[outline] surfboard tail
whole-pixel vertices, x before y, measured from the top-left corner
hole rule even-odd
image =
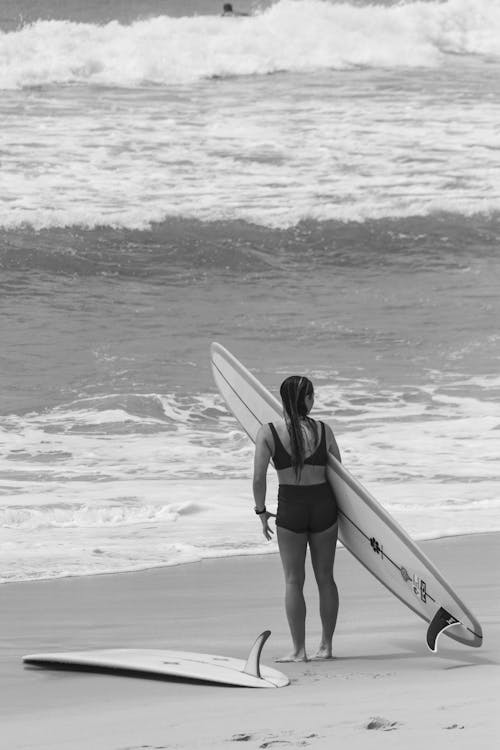
[[[426,641],[430,650],[435,653],[437,652],[437,640],[441,633],[460,622],[455,617],[448,612],[442,607],[437,610],[437,611],[429,625],[426,636]]]
[[[261,679],[260,664],[260,658],[263,647],[265,643],[271,634],[271,630],[265,630],[257,638],[252,647],[243,670],[243,672]]]

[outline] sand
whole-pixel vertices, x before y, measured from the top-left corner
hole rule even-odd
[[[442,635],[438,655],[430,654],[424,642],[426,624],[391,595],[342,548],[337,554],[336,577],[341,595],[341,608],[334,646],[336,657],[333,661],[276,665],[273,660],[289,651],[289,637],[282,604],[283,587],[280,560],[276,554],[230,558],[133,573],[11,584],[0,587],[1,614],[0,637],[0,748],[112,750],[166,748],[285,748],[306,747],[321,750],[349,742],[349,748],[415,747],[496,748],[499,742],[500,630],[499,533],[449,538],[422,543],[422,547],[482,623],[485,639],[481,649],[467,648]],[[108,647],[167,648],[215,653],[244,658],[257,634],[268,627],[273,633],[263,652],[262,661],[287,673],[292,683],[283,689],[257,690],[109,675],[55,671],[23,666],[21,658],[26,653]],[[312,573],[309,567],[306,591],[308,606],[308,647],[311,654],[319,641],[320,625]]]

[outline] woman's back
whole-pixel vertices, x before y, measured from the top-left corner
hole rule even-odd
[[[298,477],[293,465],[291,440],[287,424],[284,420],[268,424],[269,432],[268,436],[269,446],[280,484],[287,485],[311,485],[325,482],[326,474],[327,450],[326,429],[324,424],[308,418],[301,423],[304,447],[304,463]]]

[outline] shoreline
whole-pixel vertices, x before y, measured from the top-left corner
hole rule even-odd
[[[23,579],[0,582],[0,590],[5,586],[40,583],[48,583],[54,581],[81,579],[108,576],[120,576],[181,567],[195,565],[205,562],[212,561],[232,560],[236,558],[246,558],[265,557],[279,554],[278,548],[267,552],[235,552],[234,554],[206,557],[194,560],[168,564],[163,564],[123,570],[73,574],[33,579]],[[500,534],[500,529],[490,531],[483,531],[461,532],[457,534],[444,534],[434,537],[419,538],[411,537],[412,541],[418,545],[465,537],[476,537]],[[337,553],[346,548],[338,541]]]
[[[262,663],[269,665],[289,650],[289,635],[283,608],[283,582],[280,561],[273,554],[216,559],[119,575],[84,576],[23,583],[0,588],[3,616],[0,625],[0,688],[4,697],[0,710],[4,743],[12,750],[67,748],[73,750],[135,750],[143,746],[192,750],[229,748],[242,740],[252,750],[277,743],[317,750],[330,750],[334,740],[348,740],[356,750],[388,743],[385,731],[396,732],[398,743],[415,750],[424,742],[468,750],[473,742],[489,750],[496,732],[496,688],[500,675],[500,533],[431,540],[421,546],[482,623],[485,639],[482,648],[468,648],[442,635],[437,655],[429,652],[425,644],[426,623],[391,595],[349,554],[339,554],[335,567],[342,605],[334,643],[335,660],[275,665],[292,681],[288,687],[274,690],[253,690],[182,681],[166,681],[24,667],[21,658],[29,653],[124,647],[185,650],[245,658],[257,634],[267,628],[273,633],[263,652]],[[306,580],[308,650],[312,655],[320,636],[317,596],[309,559]]]

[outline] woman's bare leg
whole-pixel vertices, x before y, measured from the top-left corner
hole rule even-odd
[[[305,561],[307,546],[307,534],[294,532],[278,526],[276,528],[279,549],[284,572],[286,589],[285,598],[285,608],[293,643],[293,653],[277,660],[281,662],[288,661],[307,661],[305,642],[305,629],[306,607],[303,592],[305,577]]]
[[[319,592],[320,608],[320,614],[322,625],[322,636],[319,648],[313,659],[332,659],[332,641],[337,619],[339,604],[339,599],[337,587],[333,577],[333,570],[338,532],[338,524],[337,523],[322,532],[309,534],[309,544],[311,555],[311,560]]]

